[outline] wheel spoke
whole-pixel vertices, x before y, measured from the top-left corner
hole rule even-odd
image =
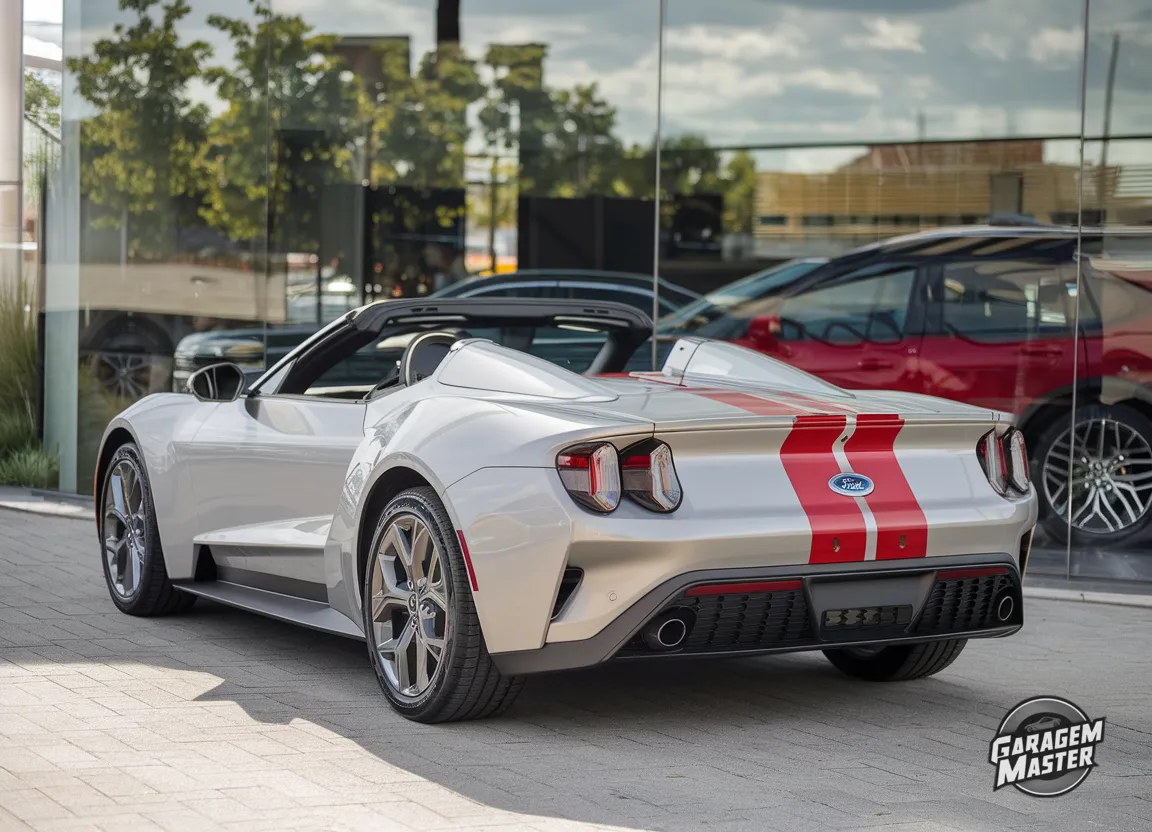
[[[415,581],[412,574],[411,565],[412,556],[410,544],[403,530],[399,527],[399,523],[394,523],[385,534],[381,542],[380,551],[381,558],[387,557],[399,563],[405,574],[407,583],[414,585]]]
[[[429,655],[425,641],[420,631],[416,630],[417,634],[415,641],[416,651],[416,661],[415,682],[417,690],[421,691],[427,688],[430,682],[428,662]]]
[[[416,525],[413,531],[410,558],[410,567],[409,574],[415,583],[426,577],[427,573],[426,561],[429,557],[429,550],[434,551],[427,527],[421,523]]]

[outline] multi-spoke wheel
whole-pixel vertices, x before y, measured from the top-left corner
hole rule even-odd
[[[1090,407],[1078,411],[1074,427],[1067,415],[1058,420],[1040,439],[1034,464],[1038,463],[1045,513],[1045,527],[1060,539],[1066,538],[1070,519],[1072,535],[1079,541],[1107,545],[1136,535],[1147,525],[1152,514],[1152,423],[1140,413],[1126,406],[1114,405],[1109,407]]]
[[[364,621],[370,657],[382,689],[394,708],[406,717],[423,722],[437,722],[493,716],[505,711],[520,690],[522,680],[500,676],[486,649],[463,560],[451,521],[432,488],[413,488],[399,494],[381,513],[365,570],[363,600]]]
[[[394,519],[380,544],[376,562],[370,577],[369,598],[376,646],[384,673],[399,696],[414,698],[427,691],[441,669],[445,644],[451,618],[441,554],[426,523],[414,514],[400,514]]]
[[[98,527],[103,554],[104,573],[113,602],[124,612],[135,615],[155,615],[185,610],[194,603],[196,597],[177,591],[168,579],[156,524],[151,492],[143,462],[135,445],[128,443],[116,451],[104,473]]]

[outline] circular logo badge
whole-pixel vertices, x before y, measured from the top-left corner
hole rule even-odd
[[[869,478],[859,474],[838,474],[831,478],[828,483],[829,488],[835,493],[852,497],[863,497],[869,495],[874,489],[874,482]]]
[[[1039,797],[1054,797],[1068,793],[1080,785],[1096,765],[1096,750],[1104,735],[1105,718],[1092,720],[1076,705],[1059,697],[1044,696],[1028,699],[1014,707],[1003,720],[990,746],[989,762],[996,768],[994,791],[1011,784],[1024,793]]]

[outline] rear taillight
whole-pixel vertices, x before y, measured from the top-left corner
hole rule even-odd
[[[1006,462],[1008,484],[1015,490],[1022,494],[1027,494],[1029,487],[1030,477],[1027,453],[1025,441],[1020,431],[1013,428],[1003,437],[1002,444]]]
[[[682,492],[673,462],[671,449],[665,443],[650,438],[623,451],[621,464],[623,490],[626,496],[648,509],[659,512],[669,512],[675,510],[681,502]]]
[[[621,489],[620,467],[617,451],[613,445],[605,443],[579,446],[564,450],[557,456],[556,464],[562,483],[570,495],[579,503],[592,510],[605,513],[613,511],[620,503]]]
[[[1007,488],[1007,471],[1004,452],[1001,441],[993,429],[982,437],[977,447],[978,458],[990,484],[997,493],[1004,494]]]

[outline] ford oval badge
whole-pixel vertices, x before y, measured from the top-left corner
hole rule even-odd
[[[856,474],[840,474],[831,478],[828,484],[830,489],[837,494],[852,497],[865,497],[874,490],[874,482],[867,477]]]

